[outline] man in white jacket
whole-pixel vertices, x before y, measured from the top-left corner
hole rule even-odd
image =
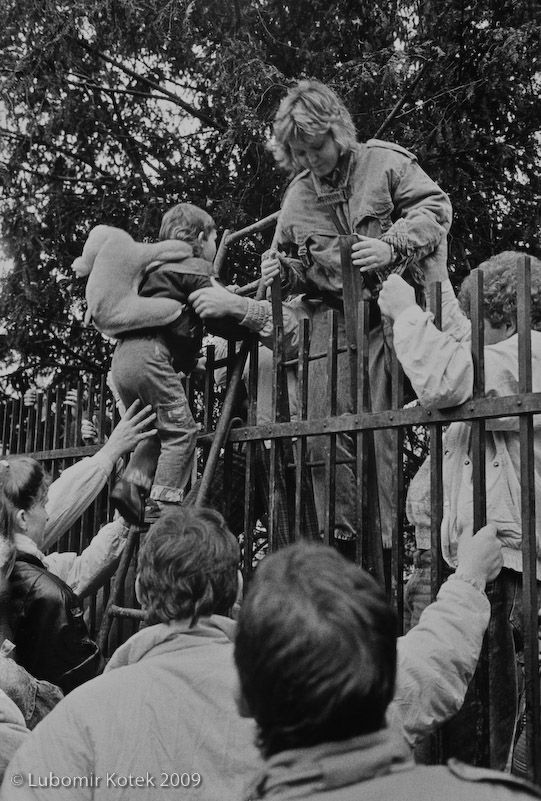
[[[49,799],[53,785],[55,801],[74,798],[155,801],[179,795],[192,801],[236,801],[259,765],[253,721],[240,717],[236,708],[237,678],[233,660],[234,621],[223,616],[233,604],[237,587],[238,544],[216,511],[188,507],[171,510],[151,526],[139,558],[138,593],[150,623],[119,648],[107,666],[105,674],[76,689],[54,709],[29,737],[8,768],[0,797],[10,800]],[[437,601],[426,610],[417,628],[398,641],[397,688],[388,716],[388,723],[409,746],[459,709],[479,655],[491,608],[483,588],[501,569],[501,550],[494,527],[487,527],[475,537],[463,538],[458,556],[460,565],[454,577],[441,588]]]
[[[518,417],[502,417],[486,421],[486,482],[487,520],[496,526],[502,546],[504,568],[492,591],[492,615],[489,627],[491,722],[491,766],[502,769],[506,766],[515,724],[518,679],[515,653],[523,648],[522,613],[522,541],[519,426]],[[421,403],[427,409],[451,407],[464,402],[472,396],[474,368],[471,350],[471,323],[458,303],[449,280],[442,283],[442,331],[437,329],[430,314],[416,304],[413,290],[399,275],[391,275],[384,284],[378,300],[382,313],[393,321],[393,340],[397,356]],[[485,394],[488,398],[519,395],[519,372],[517,324],[516,269],[522,253],[505,251],[478,266],[483,276]],[[444,435],[443,479],[444,503],[441,538],[443,556],[452,568],[456,567],[457,546],[465,531],[471,533],[473,525],[473,493],[470,422],[453,422]],[[531,259],[531,318],[532,392],[541,392],[541,331],[541,299],[541,260]],[[536,534],[539,549],[541,534],[541,415],[534,415],[533,426]],[[471,751],[460,752],[461,757],[477,761],[483,757],[478,750],[480,738],[463,736]],[[471,307],[472,277],[465,280],[460,295],[461,303],[467,313]],[[540,598],[541,560],[538,552],[537,567],[538,589]],[[480,708],[481,698],[474,701]]]

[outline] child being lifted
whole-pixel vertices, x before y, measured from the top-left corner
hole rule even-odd
[[[74,262],[73,269],[79,275],[89,275],[86,294],[89,311],[98,330],[118,340],[112,362],[112,379],[123,403],[128,407],[137,399],[152,406],[157,416],[155,424],[157,435],[138,444],[123,476],[115,485],[111,494],[112,502],[126,520],[141,525],[145,515],[145,503],[149,494],[156,507],[181,502],[184,488],[189,478],[196,444],[197,430],[179,374],[189,374],[195,365],[202,343],[203,323],[187,300],[190,293],[217,284],[211,276],[216,247],[216,226],[210,215],[193,204],[181,203],[168,210],[162,220],[158,243],[148,244],[137,243],[124,231],[106,226],[98,226],[91,231],[81,258]],[[256,301],[232,294],[228,316],[209,325],[211,332],[230,339],[241,339],[251,330],[259,331],[267,319]]]

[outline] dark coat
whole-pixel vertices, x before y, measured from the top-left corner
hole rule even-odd
[[[38,558],[29,554],[19,552],[10,578],[11,596],[11,624],[18,662],[35,677],[56,684],[66,693],[98,674],[102,663],[100,651],[89,635],[83,616],[83,611],[77,596],[66,583],[48,571]]]

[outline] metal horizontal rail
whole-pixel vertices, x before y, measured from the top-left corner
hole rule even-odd
[[[441,423],[446,424],[450,422],[496,418],[533,413],[541,413],[541,392],[507,397],[470,399],[462,405],[442,410],[428,410],[422,407],[418,407],[357,414],[343,414],[335,418],[316,420],[293,421],[286,423],[268,423],[256,426],[238,428],[231,431],[229,438],[230,442],[240,442],[288,437],[314,436],[324,434],[403,427]]]

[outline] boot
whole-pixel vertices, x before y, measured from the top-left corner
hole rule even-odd
[[[143,488],[132,482],[122,478],[116,482],[110,495],[111,503],[128,523],[141,526],[144,525],[145,517],[145,502],[148,492]]]

